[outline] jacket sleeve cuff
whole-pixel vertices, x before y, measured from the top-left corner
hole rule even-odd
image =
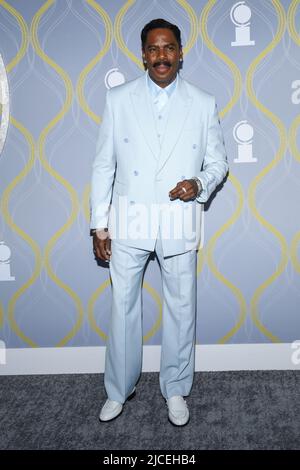
[[[202,176],[197,176],[197,177],[200,181],[202,188],[202,190],[199,196],[197,197],[196,198],[197,202],[201,203],[205,203],[208,200],[209,196],[207,188],[207,184],[204,175],[203,176],[201,175]]]

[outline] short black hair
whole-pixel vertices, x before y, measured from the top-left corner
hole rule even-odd
[[[144,49],[147,38],[148,32],[154,29],[163,28],[168,29],[172,31],[180,48],[182,47],[181,40],[181,32],[179,28],[175,25],[163,19],[159,18],[160,19],[155,19],[151,21],[145,25],[141,32],[141,35],[142,49]]]

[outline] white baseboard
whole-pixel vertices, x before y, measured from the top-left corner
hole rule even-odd
[[[199,345],[196,346],[196,358],[195,371],[257,370],[281,370],[300,369],[300,341],[295,343],[266,344]],[[60,348],[26,348],[2,350],[0,364],[0,375],[22,375],[39,374],[102,373],[104,369],[105,347],[64,347]],[[159,370],[161,346],[144,346],[143,353],[143,372],[154,372]]]

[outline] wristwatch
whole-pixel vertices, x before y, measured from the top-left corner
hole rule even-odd
[[[192,177],[191,179],[195,181],[197,185],[198,191],[196,197],[199,197],[203,190],[201,183],[201,182],[198,177]]]

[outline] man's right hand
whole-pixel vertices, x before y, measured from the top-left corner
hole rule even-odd
[[[93,250],[96,257],[101,259],[104,261],[109,261],[111,256],[111,241],[110,236],[108,231],[102,230],[98,230],[94,233],[93,238]]]

